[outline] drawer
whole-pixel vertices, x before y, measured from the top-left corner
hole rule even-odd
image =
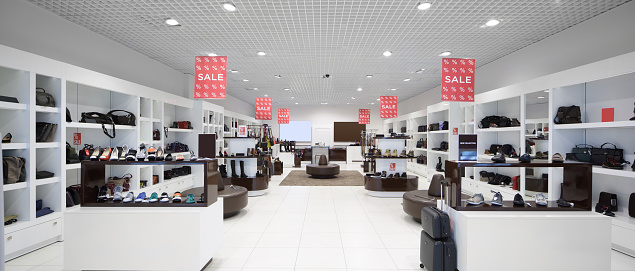
[[[618,226],[614,225],[612,225],[612,243],[631,250],[635,251],[635,231]]]
[[[5,246],[5,255],[13,253],[28,247],[61,235],[62,231],[61,218],[56,219],[39,224],[9,234],[5,234],[4,238]]]

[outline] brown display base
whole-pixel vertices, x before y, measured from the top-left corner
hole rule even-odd
[[[232,178],[234,177],[223,178],[223,180],[226,184],[229,181],[231,184],[244,187],[249,191],[256,191],[268,189],[268,187],[269,177],[265,176],[264,177],[244,178]]]
[[[399,192],[405,192],[419,189],[418,188],[418,176],[408,176],[405,178],[390,178],[384,177],[384,178],[373,176],[365,176],[364,179],[365,185],[365,189],[371,191]]]

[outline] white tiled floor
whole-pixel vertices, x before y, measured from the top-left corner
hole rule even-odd
[[[329,270],[419,270],[419,242],[420,226],[402,211],[401,198],[376,198],[368,196],[363,187],[299,187],[279,186],[280,181],[292,170],[285,167],[285,175],[273,177],[269,190],[265,196],[249,198],[249,206],[235,217],[224,220],[224,245],[206,271]],[[6,263],[6,271],[38,270],[55,271],[62,270],[63,243],[57,243]],[[635,258],[613,251],[612,256],[612,269],[616,271],[635,270]],[[341,165],[343,170],[360,170],[359,164]],[[427,188],[427,184],[420,181],[420,188]]]

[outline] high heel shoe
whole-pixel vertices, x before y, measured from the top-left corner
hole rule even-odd
[[[109,159],[111,161],[118,161],[119,157],[119,150],[120,148],[118,147],[116,147],[112,149],[112,152]]]
[[[146,157],[146,151],[144,143],[141,143],[139,147],[139,150],[137,151],[136,158],[139,161],[144,161]]]
[[[101,148],[99,147],[97,147],[97,149],[96,147],[90,157],[90,160],[93,161],[98,161],[100,157],[101,152]]]
[[[125,143],[121,149],[121,153],[120,151],[118,160],[121,161],[125,161],[127,158],[129,150],[129,148]]]
[[[102,153],[100,157],[101,162],[102,161],[106,161],[110,160],[110,158],[112,151],[111,147],[107,147]]]
[[[12,134],[11,133],[7,133],[2,139],[2,143],[11,143],[12,138]]]
[[[164,152],[162,148],[160,147],[159,147],[156,153],[156,157],[155,159],[156,161],[160,161],[164,160]]]
[[[156,149],[152,146],[150,146],[147,151],[147,159],[150,161],[155,161],[156,159]]]

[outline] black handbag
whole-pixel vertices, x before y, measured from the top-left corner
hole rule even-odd
[[[54,98],[51,94],[47,93],[46,92],[43,88],[36,88],[36,105],[38,106],[55,107],[56,103]],[[37,90],[42,90],[40,91]]]
[[[8,156],[6,157],[2,157],[3,167],[3,174],[4,184],[11,184],[19,182],[23,182],[26,181],[26,159],[19,157]]]
[[[159,130],[160,129],[156,129],[154,130],[153,131],[153,140],[156,141],[160,140],[160,136],[161,134]]]
[[[614,212],[618,211],[617,199],[617,195],[612,193],[604,192],[600,192],[599,199],[599,203],[603,205],[604,207],[608,207],[610,211]]]
[[[431,131],[438,131],[440,127],[439,124],[440,123],[432,123],[431,125],[430,123],[428,130]]]
[[[582,162],[586,162],[588,163],[592,161],[591,156],[591,151],[594,147],[592,145],[584,144],[577,144],[573,149],[572,147],[572,152],[566,154],[567,160],[572,160]]]
[[[66,109],[66,122],[72,122],[72,119],[70,111],[67,106]]]
[[[79,160],[82,161],[89,161],[90,159],[91,154],[94,152],[94,146],[91,144],[84,144],[84,146],[82,150],[80,150],[79,155]]]
[[[36,171],[36,179],[41,179],[50,178],[54,177],[54,173],[47,171]]]
[[[487,182],[493,181],[496,175],[494,172],[481,171],[479,172],[480,176],[480,181]]]
[[[502,116],[497,116],[493,115],[491,116],[487,116],[480,121],[479,124],[479,128],[489,128],[494,125],[493,124],[497,127],[511,127],[512,123],[512,122],[508,117]]]
[[[80,163],[80,160],[77,152],[75,148],[71,146],[67,141],[66,144],[66,164],[71,164]]]
[[[112,117],[107,114],[100,113],[96,112],[83,112],[82,114],[81,112],[81,117],[80,122],[87,123],[93,123],[102,124],[102,129],[104,133],[105,134],[110,138],[115,138],[116,136],[115,125],[114,119],[113,121]],[[109,133],[105,126],[107,124],[113,125],[112,126],[112,135]]]
[[[424,139],[422,138],[418,140],[416,144],[416,148],[424,148]]]
[[[124,125],[135,126],[136,124],[136,118],[134,114],[128,111],[122,110],[110,110],[106,115],[110,117],[116,125]],[[122,115],[120,115],[114,114],[117,112],[123,112],[126,114]]]
[[[449,145],[447,141],[442,141],[440,145],[440,148],[438,148],[442,151],[447,151],[449,149]]]
[[[418,132],[426,132],[427,130],[427,126],[423,125],[419,126],[418,127]]]
[[[513,149],[513,146],[509,144],[506,144],[502,145],[500,149],[501,149],[501,153],[509,157],[516,156],[516,151],[514,147]]]
[[[54,140],[54,136],[57,128],[57,124],[42,122],[37,122],[36,125],[36,142],[51,142]]]
[[[502,146],[503,145],[496,144],[492,144],[489,149],[490,150],[488,150],[490,154],[494,154],[494,155],[498,153],[500,150]]]
[[[618,164],[624,163],[624,159],[623,154],[624,153],[623,149],[619,149],[613,144],[609,142],[602,144],[600,148],[591,148],[591,161],[593,165],[602,165],[608,159],[612,159]],[[613,148],[605,148],[603,147],[608,144],[613,146]]]
[[[442,121],[440,122],[439,123],[439,129],[442,130],[449,130],[449,125],[448,121]]]
[[[581,111],[579,106],[571,105],[573,106],[563,107],[559,107],[555,117],[554,118],[554,123],[557,124],[562,124],[581,123]]]
[[[165,170],[164,173],[164,180],[168,180],[172,178],[173,177],[172,172],[172,170]]]

